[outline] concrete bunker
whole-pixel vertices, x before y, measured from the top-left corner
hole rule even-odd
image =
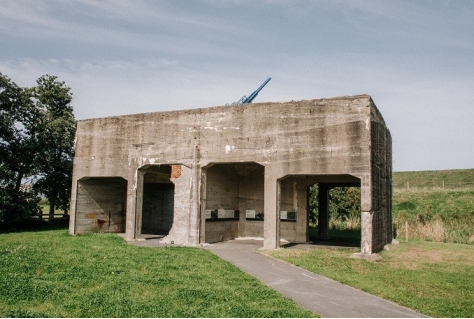
[[[391,176],[392,172],[391,135],[381,115],[370,96],[358,95],[314,100],[234,105],[177,111],[148,113],[78,121],[77,126],[71,202],[70,233],[107,231],[124,232],[127,240],[141,240],[146,233],[163,236],[162,242],[193,246],[238,237],[263,237],[263,248],[279,248],[281,239],[291,242],[306,242],[308,238],[308,187],[317,183],[322,193],[320,201],[320,234],[324,235],[327,230],[327,215],[324,210],[327,193],[333,186],[352,185],[361,188],[361,254],[373,254],[392,241],[391,206]]]

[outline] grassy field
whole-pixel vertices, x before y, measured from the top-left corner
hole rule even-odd
[[[412,241],[407,243],[402,242],[398,245],[392,245],[392,249],[381,253],[383,260],[377,263],[350,258],[351,254],[360,250],[359,248],[282,249],[266,252],[270,255],[348,285],[392,301],[430,316],[439,317],[474,317],[474,295],[472,291],[474,284],[474,246],[470,245],[437,243],[433,242]]]
[[[313,315],[248,275],[204,249],[175,247],[165,248],[147,248],[131,246],[114,234],[95,234],[76,236],[69,236],[66,230],[47,231],[0,234],[0,317],[309,317]]]

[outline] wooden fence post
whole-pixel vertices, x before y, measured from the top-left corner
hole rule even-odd
[[[405,232],[406,242],[408,242],[409,234],[408,225],[408,221],[405,221]]]

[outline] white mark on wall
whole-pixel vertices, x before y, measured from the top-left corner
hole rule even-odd
[[[218,130],[219,132],[219,128],[217,127],[215,127],[211,125],[211,122],[206,122],[205,125],[207,125],[202,128],[204,129],[213,130],[217,132]]]
[[[226,150],[226,154],[230,154],[235,147],[232,145],[226,145],[225,150]]]
[[[136,170],[134,174],[133,189],[133,191],[136,191],[138,182],[137,183],[138,179],[138,170]]]
[[[218,132],[229,130],[240,130],[240,127],[227,127],[211,126],[211,124],[210,122],[206,122],[206,126],[203,127],[203,129],[212,130]]]
[[[370,119],[368,116],[365,121],[367,131],[368,130],[370,129]]]
[[[265,157],[272,156],[275,152],[276,154],[276,150],[274,149],[262,149],[261,151],[261,155]]]

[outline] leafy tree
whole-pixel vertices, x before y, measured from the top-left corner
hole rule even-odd
[[[38,146],[35,139],[36,113],[33,104],[29,97],[29,90],[20,88],[7,77],[0,73],[1,88],[0,111],[1,118],[0,139],[0,154],[2,158],[1,164],[2,170],[2,176],[9,184],[13,183],[15,191],[19,191],[22,179],[35,173],[35,155],[38,150]]]
[[[329,191],[330,204],[329,211],[331,218],[339,220],[344,222],[346,226],[350,229],[354,229],[355,227],[360,225],[361,207],[360,202],[360,188],[356,187],[337,187]]]
[[[6,76],[0,73],[0,186],[1,191],[0,200],[0,220],[7,222],[15,222],[37,212],[37,201],[35,199],[35,194],[28,190],[21,187],[22,180],[37,173],[37,166],[35,162],[35,156],[40,149],[37,143],[37,139],[35,135],[36,119],[36,112],[33,104],[30,98],[30,90],[19,87]]]
[[[319,192],[318,191],[318,185],[316,184],[309,187],[309,209],[308,207],[309,212],[309,220],[310,224],[315,225],[317,225],[318,221],[318,211],[319,213],[318,196]]]
[[[69,205],[70,191],[72,179],[72,163],[74,152],[74,140],[76,125],[71,104],[72,100],[72,94],[64,82],[59,82],[55,76],[46,75],[41,77],[37,80],[37,85],[33,90],[33,95],[37,112],[38,122],[38,136],[41,140],[42,151],[38,153],[37,162],[39,170],[38,179],[35,184],[35,189],[45,195],[49,202],[50,206],[49,214],[50,220],[54,217],[54,210],[57,208],[67,211]]]
[[[75,126],[75,122],[71,104],[72,94],[64,82],[59,82],[55,76],[46,75],[39,78],[35,87],[31,88],[20,88],[6,76],[0,73],[0,221],[6,223],[19,221],[37,213],[39,198],[36,193],[42,193],[47,197],[50,203],[50,217],[54,217],[54,209],[59,208],[67,211],[70,193]],[[21,185],[26,179],[35,187],[26,189]]]
[[[351,228],[360,223],[360,216],[361,212],[360,201],[360,188],[356,187],[337,187],[329,190],[329,218],[332,220],[339,220],[344,222]],[[314,185],[310,187],[309,212],[310,223],[317,224],[318,220],[318,214],[319,210],[318,205],[318,185]]]

